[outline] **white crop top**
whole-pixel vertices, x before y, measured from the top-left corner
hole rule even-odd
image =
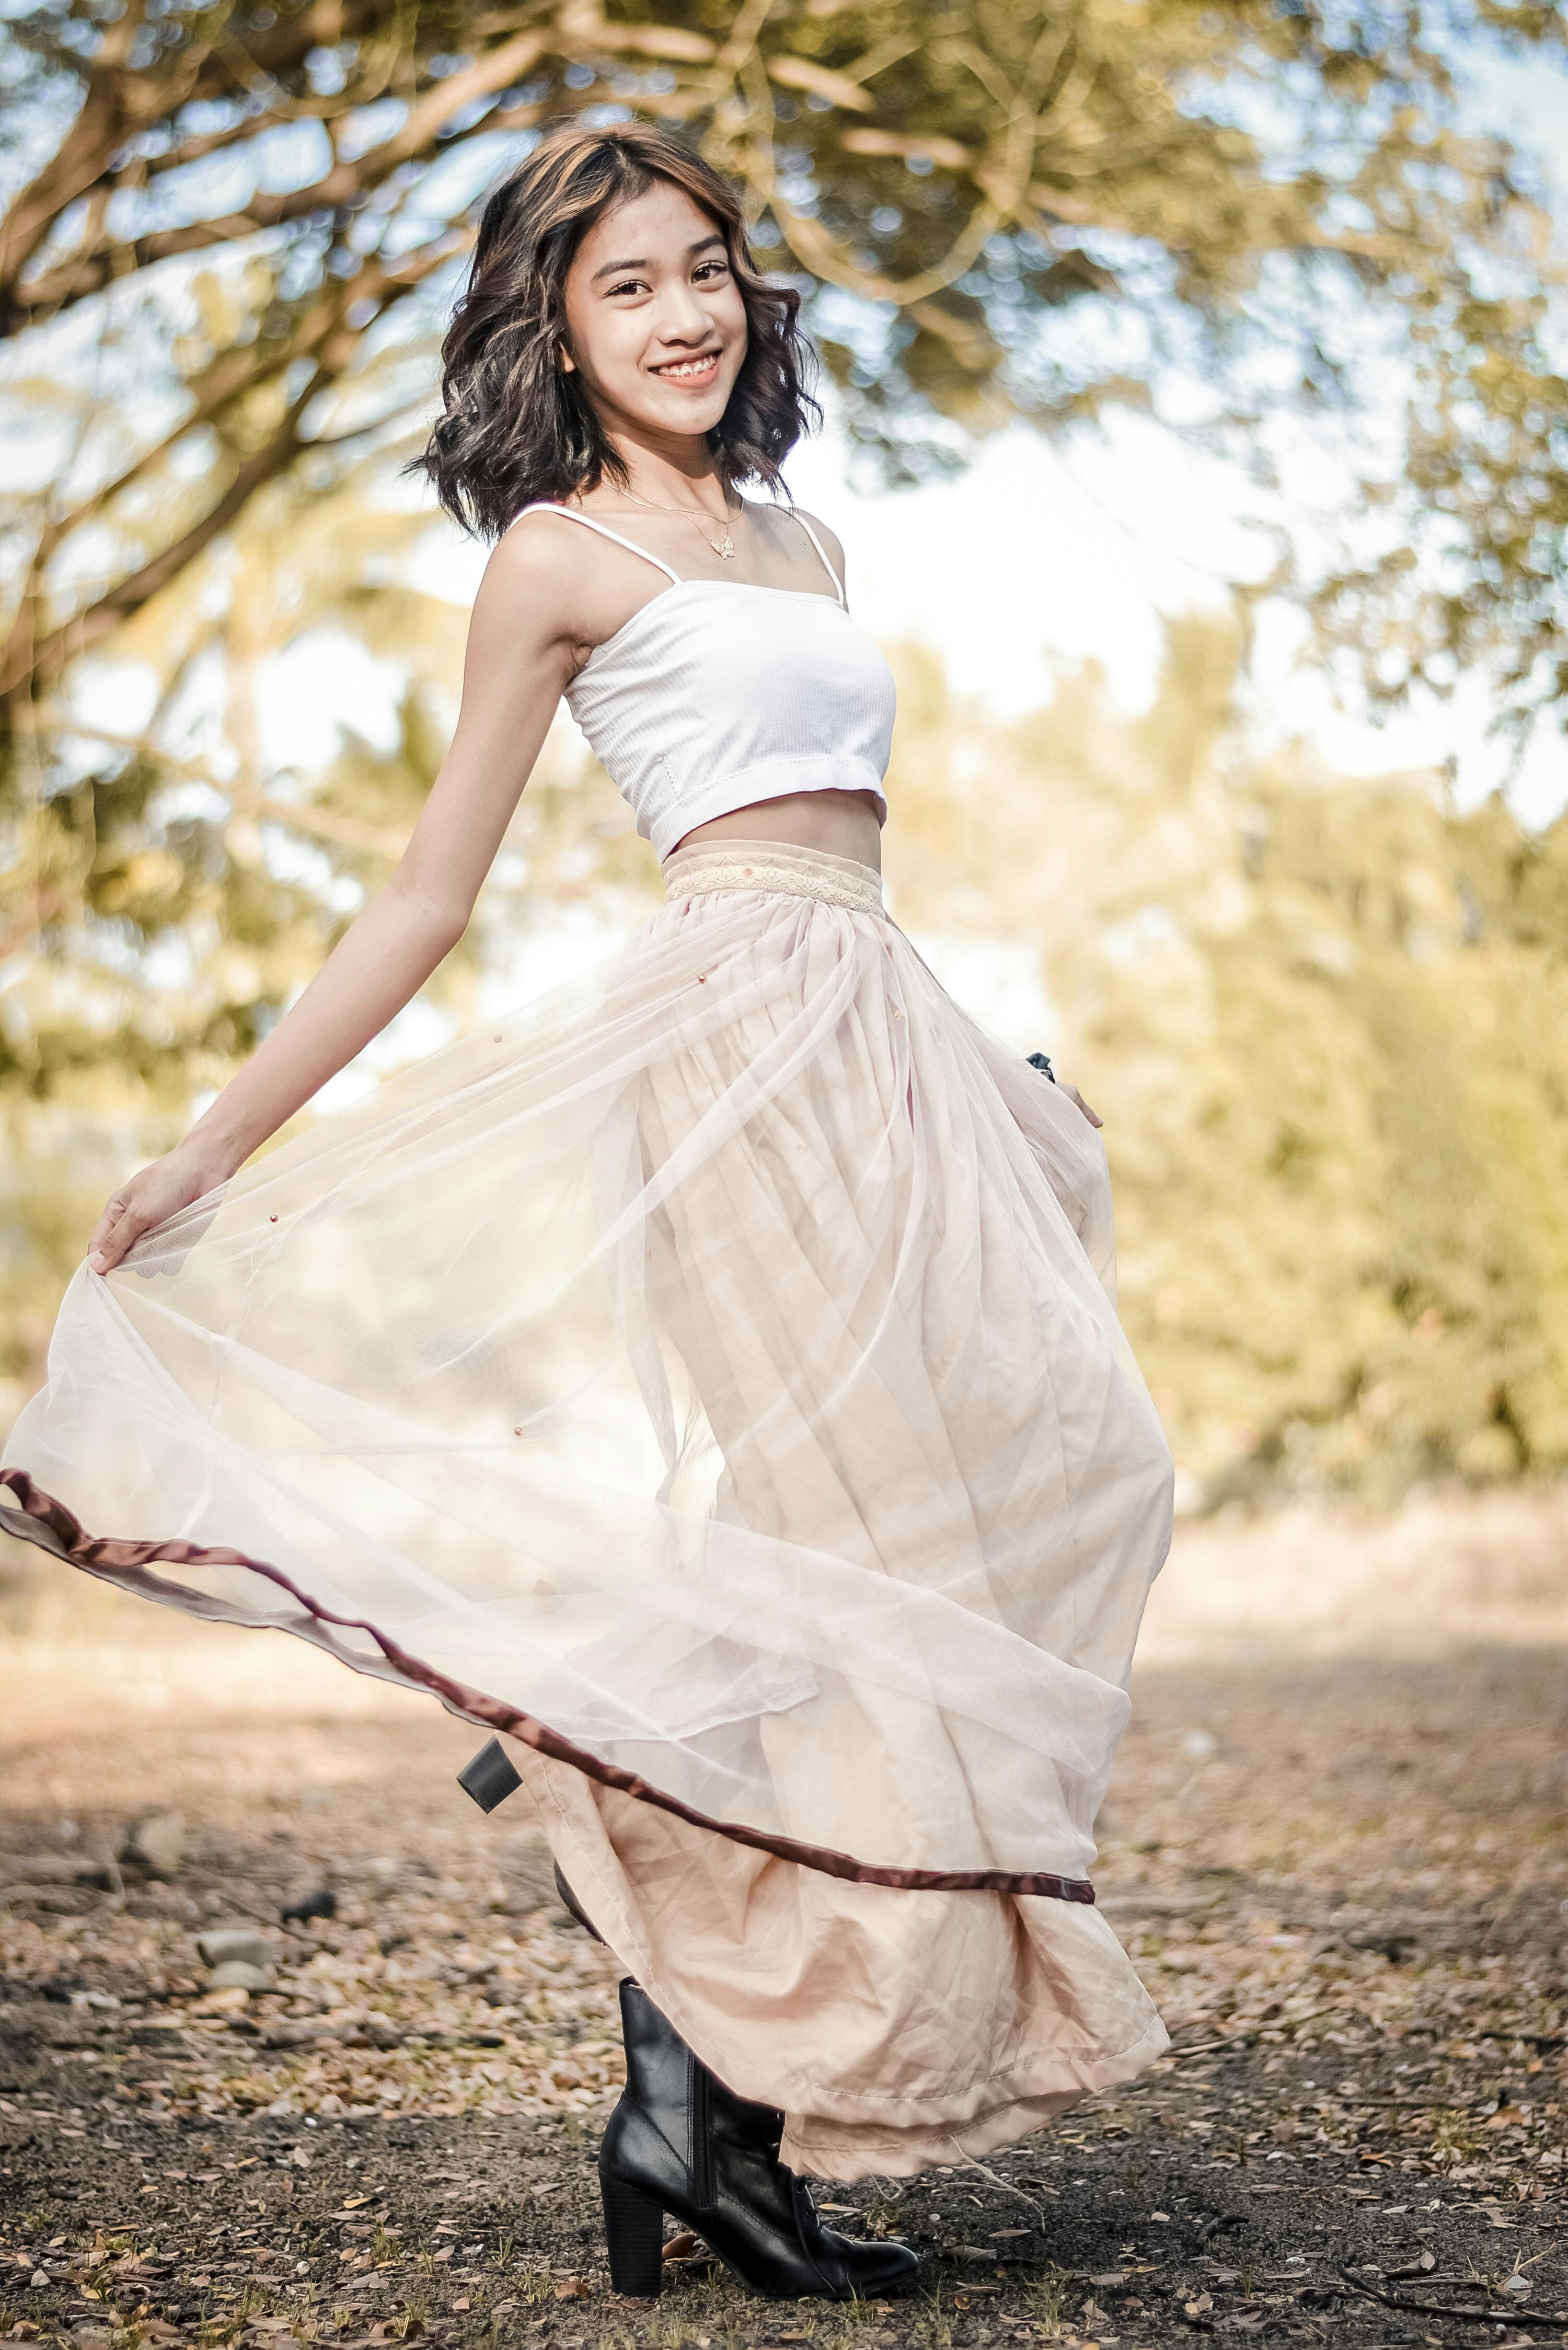
[[[660,559],[576,508],[543,503],[524,511],[557,513],[600,534],[660,569],[671,582],[593,651],[566,691],[567,706],[661,861],[694,827],[753,803],[806,791],[842,789],[871,794],[880,823],[887,819],[883,790],[895,710],[894,680],[882,654],[848,617],[841,584],[810,525],[801,522],[834,584],[834,596],[680,576]]]

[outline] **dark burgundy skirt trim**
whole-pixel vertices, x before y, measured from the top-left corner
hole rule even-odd
[[[607,1786],[737,1843],[839,1878],[899,1889],[938,1891],[981,1890],[1094,1904],[1092,1883],[1042,1872],[943,1871],[875,1866],[829,1849],[705,1815],[636,1775],[599,1759],[523,1711],[454,1680],[408,1652],[370,1622],[341,1617],[320,1606],[279,1569],[239,1551],[175,1541],[143,1541],[89,1536],[65,1505],[35,1485],[26,1471],[0,1469],[0,1486],[9,1486],[19,1506],[0,1509],[4,1530],[103,1580],[201,1617],[255,1628],[281,1628],[309,1640],[356,1670],[368,1670],[363,1657],[335,1637],[335,1629],[361,1631],[374,1640],[398,1679],[431,1691],[453,1714],[507,1736]],[[153,1561],[173,1565],[226,1565],[245,1568],[286,1592],[305,1612],[305,1621],[262,1626],[226,1601],[184,1587],[150,1571]]]

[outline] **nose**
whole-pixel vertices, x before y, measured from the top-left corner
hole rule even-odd
[[[694,288],[683,276],[669,280],[661,291],[657,327],[659,340],[681,346],[701,343],[708,338],[711,320]]]

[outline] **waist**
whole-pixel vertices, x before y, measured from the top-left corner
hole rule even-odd
[[[672,853],[707,847],[724,847],[735,842],[750,847],[768,845],[816,850],[878,870],[880,866],[880,834],[887,806],[864,790],[839,787],[790,792],[762,799],[749,799],[687,828],[663,847],[661,856],[666,861]]]
[[[663,863],[667,903],[678,903],[695,896],[719,892],[743,892],[808,899],[825,904],[888,920],[879,872],[857,859],[764,837],[717,843],[711,842],[679,850]]]
[[[613,744],[595,743],[605,766],[633,811],[639,832],[649,838],[661,862],[691,833],[718,819],[770,802],[812,796],[866,795],[879,822],[888,814],[880,770],[872,761],[848,751],[778,754],[731,767],[718,761],[710,768],[690,747],[671,754],[626,755]],[[762,822],[746,828],[745,837],[760,835],[772,827]]]

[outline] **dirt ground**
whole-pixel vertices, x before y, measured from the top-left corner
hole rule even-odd
[[[899,2232],[924,2256],[912,2298],[846,2309],[753,2301],[691,2243],[653,2304],[613,2297],[603,2262],[592,2159],[618,2074],[612,1962],[556,1907],[540,1849],[508,1805],[486,1820],[454,1783],[477,1734],[271,1638],[186,1626],[104,1597],[82,1601],[63,1576],[13,1598],[0,1674],[0,2339],[138,2350],[141,2345],[561,2345],[561,2350],[745,2350],[1051,2342],[1138,2350],[1210,2332],[1355,2346],[1568,2341],[1568,1650],[1514,1612],[1506,1640],[1417,1617],[1418,1638],[1370,1655],[1251,1620],[1233,1641],[1156,1623],[1103,1832],[1099,1895],[1168,2021],[1176,2052],[1147,2074],[988,2161],[906,2181],[815,2190],[843,2229]],[[216,1926],[252,1927],[273,1946],[268,1989],[215,1988],[194,1937]],[[1238,1535],[1226,1570],[1259,1617],[1257,1575]]]

